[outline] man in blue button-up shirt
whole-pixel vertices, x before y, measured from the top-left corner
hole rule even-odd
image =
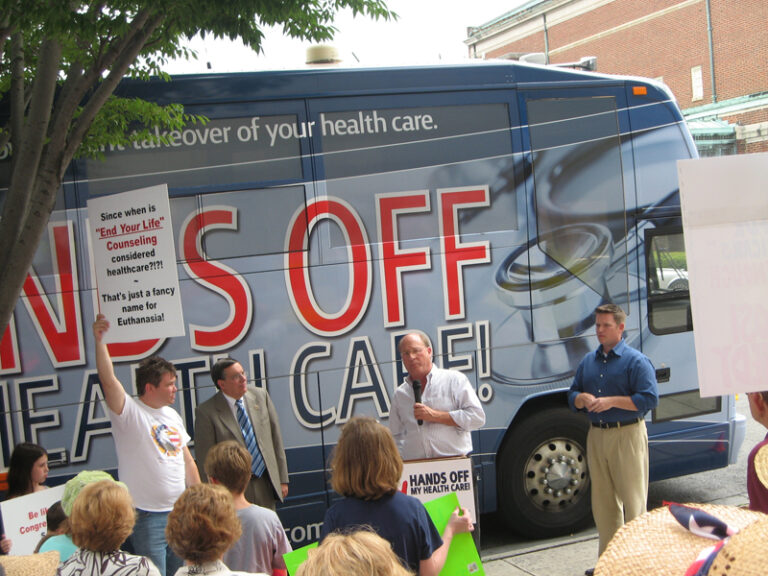
[[[599,553],[601,554],[616,531],[625,523],[646,511],[648,484],[648,441],[644,415],[658,404],[658,393],[654,368],[650,360],[640,352],[628,346],[622,337],[626,315],[619,305],[606,304],[596,308],[596,331],[600,346],[581,360],[569,393],[569,403],[572,409],[586,412],[592,424],[587,439],[587,458],[591,481],[592,509],[599,536]]]

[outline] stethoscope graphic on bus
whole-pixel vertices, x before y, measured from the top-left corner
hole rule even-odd
[[[493,271],[492,283],[496,298],[508,308],[509,314],[499,319],[494,328],[494,341],[515,343],[507,347],[493,348],[491,378],[496,382],[521,387],[546,385],[551,388],[570,386],[574,367],[596,342],[594,335],[594,309],[602,303],[616,300],[615,295],[636,303],[644,289],[637,275],[637,256],[646,224],[634,225],[634,218],[642,219],[642,211],[665,205],[673,198],[677,189],[669,190],[654,205],[641,208],[629,219],[624,200],[623,175],[614,142],[606,139],[575,150],[549,150],[526,154],[517,153],[489,162],[442,168],[437,178],[443,182],[487,179],[489,169],[497,172],[490,187],[492,205],[514,189],[527,195],[522,205],[535,208],[537,230],[528,241],[512,249]],[[479,395],[489,397],[494,393],[486,382],[478,391]],[[652,145],[634,138],[634,146]],[[464,222],[480,216],[469,213]],[[641,336],[635,334],[629,344]]]
[[[508,254],[494,271],[494,285],[497,298],[509,307],[511,313],[496,326],[495,337],[496,341],[525,343],[509,353],[494,354],[492,376],[497,382],[519,386],[549,384],[552,388],[570,385],[574,366],[596,343],[596,339],[579,337],[594,335],[594,309],[602,303],[613,300],[612,295],[622,293],[636,303],[642,290],[641,283],[635,274],[637,247],[641,244],[644,226],[627,226],[624,205],[602,214],[575,213],[580,199],[571,197],[563,190],[568,186],[558,179],[569,173],[560,166],[550,171],[553,176],[544,191],[539,187],[537,211],[551,216],[551,221],[568,222],[539,234]],[[670,191],[656,206],[665,204],[677,191]],[[638,334],[628,342],[632,346]]]
[[[529,189],[526,205],[535,207],[538,231],[528,242],[513,249],[494,270],[493,283],[497,299],[508,307],[509,315],[501,319],[494,329],[494,339],[498,342],[521,343],[505,350],[495,350],[492,365],[492,380],[521,387],[547,385],[552,388],[569,386],[573,375],[573,367],[597,343],[594,334],[594,308],[621,295],[636,303],[644,289],[637,275],[637,257],[646,225],[640,217],[638,226],[625,210],[623,182],[617,181],[622,171],[598,170],[616,159],[605,160],[611,149],[608,143],[597,143],[577,153],[568,152],[538,153],[535,158],[537,172],[549,175],[536,181],[534,198],[534,166],[521,158],[514,172],[532,185],[517,189]],[[667,204],[677,191],[670,190],[650,209]],[[591,174],[599,174],[603,178],[590,187]],[[616,173],[616,179],[604,178],[605,173]],[[629,341],[630,346],[641,336],[637,333]]]

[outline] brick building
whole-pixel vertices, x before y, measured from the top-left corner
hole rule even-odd
[[[551,64],[579,63],[586,56],[596,56],[596,71],[656,78],[667,84],[677,98],[702,155],[713,155],[768,151],[768,0],[531,0],[483,25],[469,29],[466,43],[471,57],[517,59],[535,52],[543,62]]]

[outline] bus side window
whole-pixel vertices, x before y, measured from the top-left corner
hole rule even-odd
[[[686,255],[683,235],[681,227],[668,227],[666,228],[645,229],[645,238],[647,282],[647,296],[649,327],[654,334],[668,334],[693,330],[692,324]]]

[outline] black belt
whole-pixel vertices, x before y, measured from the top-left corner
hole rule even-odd
[[[610,422],[591,422],[592,427],[600,428],[602,429],[619,428],[629,426],[636,424],[642,420],[639,418],[629,420]]]

